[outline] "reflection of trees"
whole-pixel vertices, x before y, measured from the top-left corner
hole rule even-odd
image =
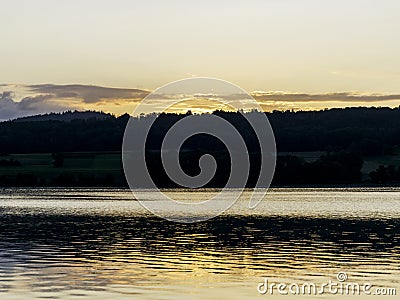
[[[193,224],[179,224],[168,222],[158,218],[140,217],[130,217],[47,215],[3,215],[0,220],[0,238],[2,247],[15,247],[28,249],[37,245],[46,245],[50,248],[69,248],[77,255],[84,257],[87,250],[117,249],[121,246],[126,251],[139,249],[147,253],[156,253],[165,248],[172,253],[198,249],[230,251],[229,249],[262,249],[266,247],[279,247],[283,242],[289,246],[302,245],[306,247],[310,242],[333,245],[332,251],[342,252],[361,251],[379,251],[383,249],[394,251],[398,251],[400,243],[398,232],[400,228],[400,220],[367,220],[315,219],[269,217],[221,217],[201,223]]]

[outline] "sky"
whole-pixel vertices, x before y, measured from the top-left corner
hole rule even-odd
[[[47,0],[24,1],[20,0],[0,0],[0,120],[38,113],[71,109],[85,109],[102,110],[118,114],[132,111],[145,95],[169,82],[190,77],[213,77],[229,81],[258,97],[266,109],[315,109],[351,106],[398,106],[400,102],[400,14],[400,0],[256,0],[241,1],[233,0],[148,0],[144,1],[128,0],[98,1],[88,0],[53,1]]]

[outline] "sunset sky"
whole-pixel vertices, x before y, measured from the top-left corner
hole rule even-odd
[[[132,111],[137,103],[151,91],[169,82],[189,77],[214,77],[232,82],[252,94],[267,109],[318,109],[327,107],[364,106],[400,106],[400,0],[272,0],[226,1],[160,0],[138,1],[130,0],[98,1],[3,0],[1,4],[0,33],[0,120],[39,113],[72,109],[102,110],[118,114]]]

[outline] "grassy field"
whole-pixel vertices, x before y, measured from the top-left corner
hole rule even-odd
[[[82,153],[63,153],[64,161],[63,168],[54,168],[52,155],[48,153],[44,154],[15,154],[2,158],[4,159],[8,159],[12,158],[19,161],[22,165],[22,167],[9,167],[11,168],[4,167],[0,168],[0,174],[11,174],[15,172],[26,172],[45,173],[47,174],[60,172],[60,170],[77,172],[85,172],[89,170],[96,172],[100,172],[120,171],[121,167],[121,152],[86,152]]]
[[[387,166],[394,165],[397,169],[400,165],[400,152],[397,148],[395,153],[392,155],[387,155],[368,157],[369,156],[363,157],[364,163],[361,171],[363,174],[363,179],[365,180],[369,178],[369,173],[377,169],[381,165]],[[278,154],[283,156],[287,155],[296,156],[301,158],[308,162],[313,162],[319,159],[320,156],[326,153],[318,151],[319,152],[281,152]]]
[[[6,180],[16,181],[17,176],[35,176],[36,180],[41,180],[46,184],[62,184],[61,180],[67,180],[63,177],[70,176],[74,177],[75,181],[84,185],[87,183],[90,185],[94,182],[98,185],[107,185],[107,184],[120,186],[125,184],[124,176],[122,168],[121,152],[77,152],[75,153],[63,153],[64,163],[62,168],[55,168],[53,164],[53,159],[51,153],[39,154],[13,154],[9,156],[0,156],[0,160],[8,160],[13,159],[18,161],[23,165],[19,167],[0,167],[0,185],[7,186]],[[400,165],[400,154],[389,155],[376,157],[364,157],[364,164],[362,170],[363,176],[363,180],[368,180],[370,172],[375,170],[381,165],[394,165],[397,169]],[[285,152],[278,155],[291,155],[300,157],[309,162],[315,161],[325,152]],[[70,183],[72,178],[67,179]],[[102,179],[109,178],[106,180]],[[56,179],[62,177],[61,179]]]
[[[23,165],[19,167],[0,167],[0,177],[4,176],[8,178],[12,178],[18,176],[18,174],[31,175],[40,178],[45,179],[50,182],[56,178],[61,176],[72,175],[76,177],[84,177],[88,178],[93,176],[100,178],[108,176],[113,178],[113,183],[123,183],[123,178],[121,156],[121,152],[84,152],[80,153],[63,153],[64,161],[63,165],[60,169],[54,167],[52,154],[48,153],[42,154],[13,154],[9,156],[0,157],[0,160],[4,159],[8,160],[13,159],[18,161]]]

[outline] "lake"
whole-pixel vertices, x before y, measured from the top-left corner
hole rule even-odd
[[[276,290],[262,295],[258,290],[266,280],[270,283],[292,285],[307,282],[318,286],[330,282],[372,283],[371,295],[360,294],[357,299],[384,299],[376,294],[395,290],[400,294],[400,188],[300,189],[272,189],[255,210],[248,210],[247,205],[250,191],[246,191],[232,208],[219,217],[204,222],[191,224],[171,223],[150,214],[133,198],[129,190],[121,189],[2,189],[0,195],[0,299],[87,299],[259,299],[276,298],[321,299],[342,298],[342,296],[326,292],[318,295],[283,295]],[[183,200],[200,201],[216,191],[210,190],[189,191],[180,190],[167,192]],[[158,201],[151,192],[143,191],[149,201]],[[337,274],[347,277],[340,282]],[[385,296],[393,300],[397,296]]]

